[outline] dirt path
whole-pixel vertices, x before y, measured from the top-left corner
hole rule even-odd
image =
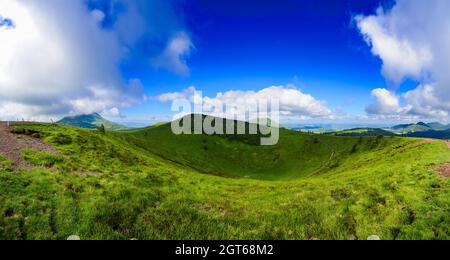
[[[447,164],[444,164],[435,169],[442,177],[446,178],[450,177],[450,163],[445,163]],[[422,144],[432,142],[436,142],[441,141],[445,143],[448,147],[450,150],[450,141],[446,140],[440,140],[427,138],[423,138],[422,141],[419,142],[419,144]]]
[[[439,173],[442,177],[446,178],[450,177],[450,163],[449,163],[442,165],[436,169],[437,173],[438,171]]]
[[[442,176],[446,178],[450,177],[450,163],[448,163],[443,165],[437,169],[441,176]],[[450,141],[444,141],[447,145],[450,150]]]
[[[14,167],[18,169],[18,168],[27,169],[33,167],[27,162],[21,158],[21,149],[30,149],[48,152],[53,153],[57,153],[56,149],[49,145],[44,143],[40,139],[34,138],[28,136],[12,134],[10,131],[10,127],[4,122],[0,122],[0,154],[14,163]]]
[[[421,142],[420,141],[421,144],[433,142],[437,141],[437,140],[429,138],[423,138]]]
[[[421,141],[418,142],[414,144],[416,146],[421,145],[426,143],[435,142],[444,142],[446,145],[447,143],[447,145],[450,150],[450,141],[446,140],[437,139],[427,138],[421,138]]]

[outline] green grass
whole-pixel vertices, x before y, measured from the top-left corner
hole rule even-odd
[[[13,166],[14,166],[12,162],[6,158],[2,156],[0,156],[0,171],[11,171],[13,170]]]
[[[396,135],[396,133],[378,128],[353,128],[355,129],[350,129],[333,132],[328,132],[327,134],[331,135],[342,136],[370,136],[374,137],[379,136],[391,137]]]
[[[166,125],[135,131],[103,134],[97,131],[52,125],[34,125],[25,127],[37,132],[47,142],[54,145],[61,153],[60,160],[48,160],[48,155],[31,151],[24,151],[38,166],[53,161],[53,168],[40,167],[29,171],[9,171],[0,167],[0,239],[64,239],[73,234],[79,235],[82,239],[351,239],[365,239],[370,235],[377,234],[383,239],[450,239],[450,206],[449,179],[439,177],[432,169],[449,161],[450,152],[445,144],[437,142],[417,145],[417,140],[404,138],[342,137],[303,134],[283,129],[279,145],[271,147],[261,147],[246,143],[245,139],[231,139],[218,136],[172,136]]]
[[[252,178],[266,180],[290,180],[308,177],[323,172],[339,165],[341,161],[356,152],[355,147],[361,152],[368,151],[395,141],[394,139],[388,138],[380,139],[376,137],[366,138],[340,137],[313,135],[282,129],[280,134],[282,137],[276,146],[265,146],[249,145],[245,137],[231,139],[221,136],[191,135],[181,135],[177,136],[170,134],[170,124],[159,126],[127,133],[126,135],[114,133],[115,137],[166,159],[202,172],[220,176]]]
[[[52,154],[45,152],[38,151],[27,149],[22,149],[21,154],[22,158],[31,163],[32,165],[37,166],[48,167],[52,167],[56,165],[64,163],[64,158],[61,156]]]

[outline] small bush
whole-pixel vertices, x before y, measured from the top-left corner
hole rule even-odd
[[[352,155],[353,154],[356,153],[358,149],[358,145],[356,144],[354,144],[351,150]]]
[[[105,127],[102,123],[101,126],[97,127],[97,130],[103,134],[107,133],[106,132],[106,131]]]

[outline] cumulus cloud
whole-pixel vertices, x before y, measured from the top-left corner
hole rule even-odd
[[[449,120],[450,101],[442,101],[437,97],[436,88],[432,85],[427,84],[425,85],[421,85],[415,89],[411,91],[406,92],[403,96],[407,103],[409,104],[407,108],[409,114],[416,115],[425,115],[434,118],[441,119],[445,121]]]
[[[103,116],[117,118],[126,118],[126,116],[122,115],[120,111],[117,107],[114,107],[108,110],[106,110],[101,113]]]
[[[400,107],[400,103],[399,98],[396,94],[386,89],[380,88],[372,90],[372,96],[376,98],[376,103],[368,106],[366,110],[370,114],[392,114],[401,113],[403,109]]]
[[[153,65],[157,68],[162,68],[173,72],[179,75],[184,76],[189,75],[190,71],[186,60],[189,56],[191,52],[194,48],[194,46],[189,37],[186,33],[178,33],[169,40],[165,49],[161,55],[153,60]]]
[[[391,32],[388,28],[390,24],[384,19],[380,19],[380,17],[385,18],[384,14],[380,12],[378,16],[360,17],[360,16],[356,18],[360,29],[364,36],[367,43],[372,46],[372,52],[383,59],[383,66],[382,71],[385,77],[393,82],[398,84],[406,77],[420,78],[428,67],[432,60],[432,54],[428,45],[410,41],[408,38],[402,38],[396,34]]]
[[[214,97],[202,96],[200,92],[195,89],[195,87],[191,87],[181,92],[168,93],[158,96],[157,99],[162,102],[173,101],[179,99],[186,99],[193,103],[202,104],[206,113],[214,115],[222,113],[221,104],[224,104],[232,110],[225,111],[225,116],[230,115],[245,116],[246,112],[256,113],[256,109],[253,104],[270,103],[270,100],[275,100],[279,102],[279,110],[281,116],[290,117],[295,117],[300,119],[323,118],[332,119],[333,115],[331,111],[326,105],[324,101],[320,101],[296,88],[289,86],[271,86],[258,91],[245,91],[235,90],[219,93]]]
[[[401,96],[396,95],[395,93],[386,89],[379,88],[372,91],[372,96],[376,98],[376,103],[369,105],[366,110],[368,114],[378,116],[378,119],[418,120],[427,119],[441,119],[445,121],[449,116],[448,104],[442,103],[436,98],[435,91],[432,85],[421,85],[413,90],[405,93]],[[401,99],[405,100],[405,105],[400,104]]]
[[[172,13],[169,1],[152,0],[146,1],[116,0],[112,1],[82,0],[63,1],[57,0],[0,0],[0,119],[25,117],[29,120],[48,120],[62,115],[108,111],[114,108],[119,109],[143,101],[143,88],[138,79],[127,80],[122,74],[119,68],[121,64],[131,56],[139,39],[143,38],[161,42],[165,42],[176,31],[181,27],[170,24],[175,17]],[[178,42],[185,41],[192,45],[187,35],[179,33],[182,40],[174,40],[173,46],[168,48],[179,52],[180,64],[174,63],[179,71],[188,71],[183,55],[185,52]],[[143,58],[150,60],[163,50],[157,48]],[[157,7],[161,14],[147,17],[145,12],[156,13],[151,7]],[[101,8],[107,2],[115,8]],[[167,23],[162,27],[164,19]],[[139,51],[139,57],[144,55]]]
[[[196,92],[196,88],[193,86],[190,87],[180,92],[167,93],[157,96],[156,99],[161,102],[165,102],[172,101],[179,99],[185,99],[192,100],[192,98],[195,94]]]
[[[91,14],[82,1],[30,1],[0,0],[0,14],[14,21],[14,28],[0,31],[0,109],[2,117],[11,117],[22,116],[29,119],[60,114],[100,111],[114,105],[128,105],[140,98],[138,93],[131,91],[123,81],[118,68],[123,52],[121,45],[113,31],[103,30],[99,25],[100,14]],[[11,109],[12,106],[20,109]]]
[[[400,113],[438,119],[448,121],[450,108],[450,75],[448,71],[450,64],[450,17],[447,12],[450,8],[450,1],[444,0],[427,1],[415,0],[397,0],[393,8],[387,11],[380,8],[375,15],[365,16],[357,16],[356,21],[359,29],[367,42],[371,46],[373,54],[379,57],[383,62],[382,72],[386,79],[396,86],[406,79],[419,80],[420,84],[416,89],[400,95],[400,99],[406,103],[402,109],[391,109],[391,113]],[[368,107],[369,112],[377,112],[377,108],[383,108],[379,103]],[[382,114],[387,110],[378,109]],[[383,97],[389,99],[388,94]]]

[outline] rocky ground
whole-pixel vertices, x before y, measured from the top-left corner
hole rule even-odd
[[[30,149],[52,153],[57,153],[56,149],[39,139],[24,135],[19,135],[11,133],[11,128],[8,123],[4,122],[0,122],[0,155],[10,160],[14,163],[14,167],[18,169],[26,169],[31,168],[31,165],[21,157],[21,149]]]

